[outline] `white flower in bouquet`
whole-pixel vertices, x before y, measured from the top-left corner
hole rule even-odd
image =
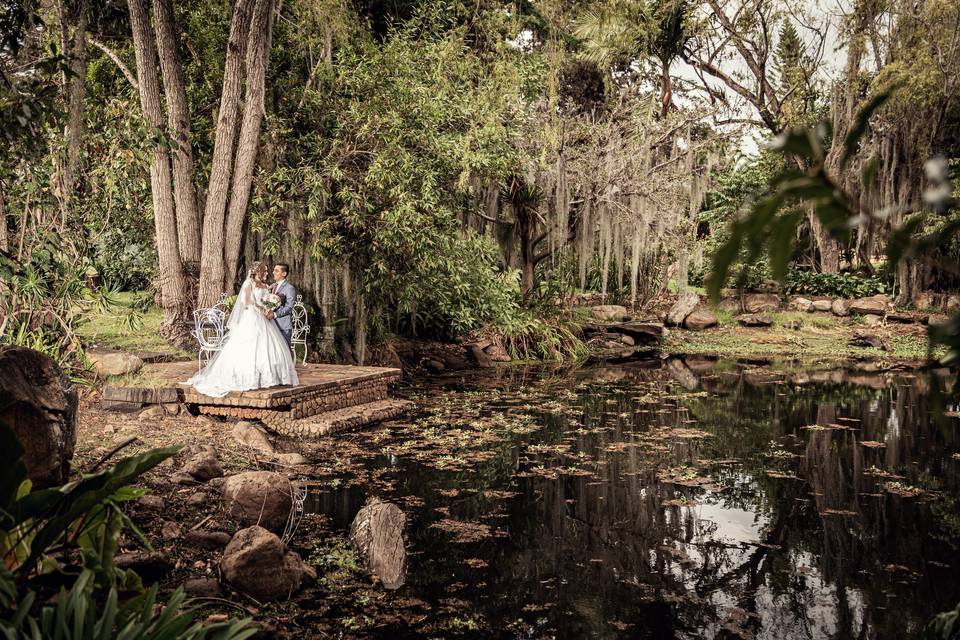
[[[269,310],[272,310],[279,306],[281,302],[281,297],[273,293],[269,293],[264,295],[261,301],[262,306]]]

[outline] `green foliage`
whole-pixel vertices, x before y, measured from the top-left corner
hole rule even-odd
[[[443,239],[439,252],[416,265],[416,269],[404,283],[404,288],[391,293],[387,303],[397,312],[399,328],[415,334],[439,335],[453,338],[488,324],[503,326],[520,312],[517,272],[499,273],[497,262],[497,248],[491,239],[469,232]]]
[[[121,510],[121,503],[141,497],[143,493],[127,486],[148,470],[176,453],[179,447],[169,447],[126,458],[107,470],[87,475],[59,487],[33,490],[23,460],[23,448],[12,429],[0,422],[0,446],[11,462],[0,469],[0,553],[5,558],[0,570],[0,630],[6,638],[67,638],[74,639],[121,638],[139,639],[210,638],[241,640],[254,634],[246,620],[207,626],[193,622],[195,611],[183,608],[185,600],[182,590],[177,590],[160,613],[156,607],[156,587],[118,607],[119,593],[143,591],[136,573],[117,569],[113,561],[124,525],[143,537]]]
[[[827,174],[825,145],[828,129],[825,123],[816,129],[801,127],[790,129],[779,136],[771,147],[786,159],[793,158],[808,169],[787,168],[771,179],[766,195],[759,198],[745,215],[732,221],[728,237],[713,256],[711,272],[706,282],[708,294],[716,302],[720,300],[721,291],[737,264],[741,263],[737,283],[741,285],[744,278],[743,264],[748,264],[766,253],[775,277],[782,281],[786,279],[790,257],[794,251],[801,213],[792,206],[800,202],[812,207],[822,226],[836,239],[846,241],[851,229],[859,223],[861,213],[852,204],[852,198]],[[906,259],[924,256],[940,246],[955,239],[960,231],[960,219],[955,217],[939,226],[933,233],[918,233],[931,216],[942,215],[955,207],[957,202],[953,195],[947,162],[934,159],[926,164],[928,189],[924,194],[924,203],[929,210],[912,216],[892,234],[887,247],[888,264],[895,265]],[[858,114],[843,142],[839,157],[841,171],[851,162],[867,129],[871,117],[889,98],[896,85],[891,85],[886,91],[875,94]],[[930,341],[947,346],[948,350],[940,362],[951,367],[960,363],[960,315],[954,315],[948,323],[930,328]],[[869,183],[876,169],[876,162],[868,162],[864,168],[864,182]]]
[[[849,299],[869,296],[889,292],[889,287],[880,277],[865,277],[854,274],[842,273],[818,273],[810,271],[790,270],[785,278],[785,290],[787,294],[792,295],[803,294],[836,297]]]

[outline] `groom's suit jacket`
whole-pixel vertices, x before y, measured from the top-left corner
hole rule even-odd
[[[292,336],[292,316],[293,306],[296,300],[297,292],[293,285],[285,280],[279,287],[272,291],[281,297],[282,303],[274,309],[275,322],[289,344]]]

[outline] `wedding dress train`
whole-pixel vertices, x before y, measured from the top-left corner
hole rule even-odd
[[[269,293],[269,289],[256,287],[250,278],[243,283],[227,325],[228,333],[224,346],[199,373],[186,381],[200,393],[212,397],[221,397],[233,391],[242,391],[282,385],[295,385],[299,383],[290,348],[275,323],[261,315],[257,308],[262,306],[262,298]]]

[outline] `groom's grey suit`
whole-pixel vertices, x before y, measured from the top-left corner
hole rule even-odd
[[[285,279],[278,285],[274,285],[271,291],[281,297],[281,304],[273,310],[276,324],[287,343],[290,347],[292,339],[292,316],[293,306],[296,300],[297,290]]]

